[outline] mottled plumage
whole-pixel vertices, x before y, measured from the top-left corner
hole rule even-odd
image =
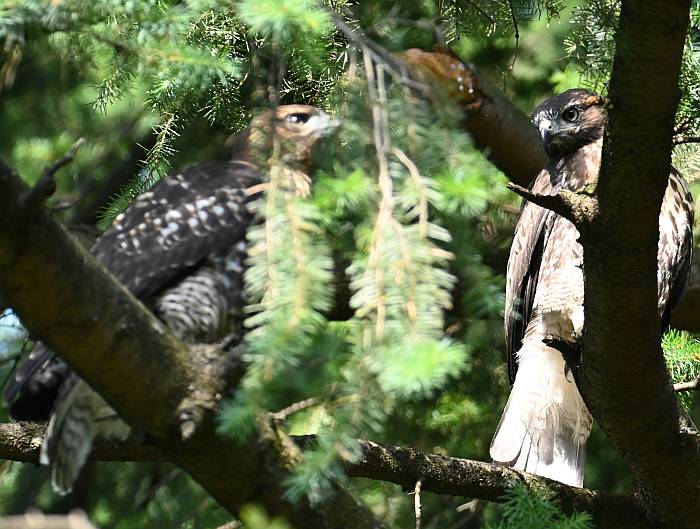
[[[259,115],[234,143],[231,161],[199,163],[172,174],[138,197],[97,241],[91,252],[111,273],[139,298],[182,340],[192,343],[211,343],[230,333],[235,316],[244,306],[243,263],[247,256],[245,234],[253,218],[246,205],[250,197],[250,189],[263,181],[259,169],[271,154],[273,144],[275,157],[299,172],[309,172],[314,147],[339,124],[320,110],[306,105],[286,105]],[[14,418],[40,420],[51,414],[41,452],[41,463],[53,463],[52,483],[58,492],[68,492],[89,453],[93,437],[101,434],[122,438],[130,431],[106,403],[68,368],[54,353],[38,343],[7,389],[5,397]]]
[[[589,434],[592,420],[560,351],[544,344],[543,339],[552,337],[575,345],[580,339],[584,324],[583,251],[578,241],[579,233],[572,223],[556,214],[529,202],[524,202],[511,248],[507,271],[505,330],[508,353],[508,368],[512,391],[490,449],[494,461],[578,486],[582,486],[585,444]],[[531,185],[532,191],[543,194],[555,194],[561,189],[577,190],[597,178],[600,164],[603,136],[607,118],[603,99],[585,90],[578,89],[565,92],[546,101],[535,110],[532,120],[540,131],[550,162]],[[692,201],[683,177],[672,168],[660,215],[660,236],[658,250],[658,305],[663,325],[667,325],[670,313],[682,297],[688,278],[692,238]]]

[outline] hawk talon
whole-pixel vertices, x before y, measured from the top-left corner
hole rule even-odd
[[[561,338],[550,335],[546,336],[542,341],[544,344],[555,349],[561,353],[565,362],[564,375],[567,381],[571,382],[568,377],[569,372],[573,375],[574,383],[576,380],[576,373],[580,367],[581,351],[580,342],[577,338],[577,334],[572,332],[572,337],[573,341],[570,342]]]

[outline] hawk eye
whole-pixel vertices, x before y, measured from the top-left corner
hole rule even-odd
[[[579,107],[573,106],[568,108],[561,113],[561,118],[565,121],[572,123],[578,120],[580,116],[580,112]]]
[[[310,115],[306,113],[294,113],[296,114],[291,114],[287,116],[286,116],[285,120],[288,122],[293,123],[305,123],[310,119]]]

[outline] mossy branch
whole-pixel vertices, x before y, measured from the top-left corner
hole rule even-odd
[[[524,472],[484,462],[427,453],[410,448],[381,444],[361,439],[359,456],[352,460],[348,454],[342,460],[348,476],[384,481],[400,485],[411,491],[420,479],[424,492],[476,498],[497,502],[503,501],[505,492],[516,482],[535,490],[546,487],[552,491],[566,513],[587,511],[592,515],[597,529],[650,529],[655,526],[648,521],[636,498],[632,496],[620,496],[592,490],[573,487]],[[38,463],[39,441],[44,427],[33,423],[0,424],[0,459]],[[90,458],[99,461],[170,461],[168,457],[154,446],[142,445],[133,441],[113,442],[98,439]],[[276,444],[285,445],[279,440],[290,439],[301,449],[313,447],[317,441],[315,436],[282,436],[271,428],[262,427]],[[281,451],[292,453],[292,458],[298,458],[298,449],[283,445]]]
[[[525,199],[539,206],[552,211],[571,221],[580,231],[595,218],[598,212],[598,203],[596,198],[586,190],[580,191],[560,190],[557,194],[551,195],[537,193],[514,183],[508,183],[507,187]]]

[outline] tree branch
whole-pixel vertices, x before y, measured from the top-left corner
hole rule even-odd
[[[137,174],[141,161],[156,142],[157,136],[151,129],[134,142],[125,156],[118,160],[113,152],[100,162],[114,168],[101,181],[86,179],[74,204],[68,223],[73,224],[86,224],[93,225],[97,224],[99,214],[104,210],[109,203],[120,191],[122,187],[126,184]],[[129,133],[133,133],[138,119],[126,126],[122,126],[117,129],[120,135],[125,136]]]
[[[675,392],[680,392],[689,391],[700,390],[700,376],[693,380],[686,382],[682,382],[674,384],[673,388]]]
[[[46,168],[43,174],[31,189],[26,192],[24,196],[24,201],[26,205],[35,206],[40,204],[54,194],[56,188],[55,173],[62,167],[73,161],[78,149],[87,141],[83,138],[79,138],[60,159],[54,162]]]
[[[659,211],[670,169],[674,116],[679,94],[678,79],[689,14],[690,1],[623,0],[609,94],[612,104],[603,150],[602,166],[597,189],[599,213],[586,234],[582,234],[585,268],[585,326],[580,389],[592,414],[623,455],[642,485],[650,514],[676,528],[695,528],[700,515],[700,445],[694,432],[681,429],[679,425],[686,423],[672,390],[660,346],[660,323],[657,305],[657,255]]]
[[[585,191],[578,191],[576,192],[564,189],[553,195],[549,195],[532,192],[528,189],[513,183],[509,183],[507,187],[522,197],[531,202],[544,208],[551,210],[569,220],[581,231],[594,219],[598,211],[597,201],[593,195],[589,194]]]
[[[489,463],[426,453],[413,449],[375,443],[370,441],[359,441],[361,450],[360,455],[356,460],[344,459],[344,466],[349,476],[384,481],[400,485],[407,490],[414,490],[417,482],[421,481],[421,490],[434,493],[476,498],[497,502],[502,501],[505,493],[515,483],[521,483],[532,489],[539,489],[545,486],[552,490],[566,512],[585,511],[592,515],[597,529],[641,529],[654,527],[647,519],[636,498],[615,495],[566,485],[534,475]],[[37,463],[40,441],[44,426],[33,423],[16,423],[12,424],[0,424],[0,459]],[[162,452],[151,446],[140,445],[132,440],[121,442],[109,442],[98,438],[90,459],[101,461],[168,461]],[[292,436],[289,438],[302,448],[313,446],[316,441],[316,436]]]
[[[29,207],[22,199],[28,189],[7,165],[0,161],[0,299],[15,310],[26,326],[40,339],[59,354],[131,424],[149,435],[164,458],[173,462],[189,473],[223,506],[235,513],[244,504],[253,501],[261,503],[271,515],[280,515],[299,527],[375,529],[380,525],[370,512],[341,487],[335,486],[326,502],[312,505],[307,501],[292,503],[285,501],[283,483],[295,461],[295,454],[279,443],[268,425],[261,425],[257,436],[245,443],[217,436],[216,410],[219,401],[238,381],[244,372],[241,363],[226,361],[231,356],[215,347],[188,347],[170,334],[165,327],[61,228],[42,207]],[[181,438],[182,418],[199,417],[193,433],[186,439]],[[15,438],[14,450],[24,446]],[[34,439],[28,447],[35,447],[38,441]]]
[[[449,51],[426,52],[418,49],[410,49],[397,56],[408,65],[415,76],[432,88],[428,96],[439,101],[447,96],[450,107],[457,107],[464,115],[463,126],[472,137],[476,146],[487,153],[490,160],[514,182],[522,186],[527,186],[547,163],[548,159],[537,132],[526,115],[516,107],[498,88],[477,72],[475,67],[463,61]]]

